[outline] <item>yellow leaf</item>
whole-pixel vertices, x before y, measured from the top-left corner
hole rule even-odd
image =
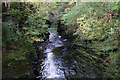
[[[32,40],[35,41],[41,42],[45,40],[39,38],[31,37]]]

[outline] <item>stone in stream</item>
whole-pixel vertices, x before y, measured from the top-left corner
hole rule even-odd
[[[56,54],[57,54],[62,52],[65,47],[63,46],[59,46],[61,47],[56,47],[51,51]]]

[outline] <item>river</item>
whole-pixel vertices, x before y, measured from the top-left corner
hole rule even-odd
[[[89,59],[88,59],[81,55],[84,53],[80,53],[84,51],[85,50],[81,49],[81,52],[77,51],[77,49],[67,47],[67,46],[72,43],[66,39],[63,39],[62,36],[59,35],[56,28],[49,28],[49,34],[50,32],[49,39],[45,42],[42,43],[45,45],[43,45],[45,48],[42,53],[38,53],[40,57],[39,58],[37,66],[34,71],[38,70],[36,77],[36,78],[41,79],[46,79],[51,78],[49,79],[54,78],[64,79],[77,78],[85,77],[92,78],[97,78],[98,76],[96,74],[95,68],[96,69],[94,66],[91,66]]]
[[[62,55],[60,56],[56,56],[54,52],[53,53],[53,49],[57,48],[61,48],[62,46],[61,52],[64,53],[65,49],[66,49],[61,38],[61,36],[59,36],[56,29],[54,28],[49,28],[49,33],[50,33],[48,42],[46,46],[45,45],[46,48],[43,52],[43,54],[46,56],[44,57],[46,58],[42,59],[42,63],[40,64],[41,66],[41,70],[38,72],[42,75],[35,77],[38,78],[40,78],[42,76],[42,79],[49,78],[64,78],[65,80],[65,76],[64,73],[65,67],[63,67],[64,61],[62,61],[63,59],[62,60]],[[62,54],[60,53],[59,53],[57,54]]]

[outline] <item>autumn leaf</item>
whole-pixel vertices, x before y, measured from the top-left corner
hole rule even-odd
[[[45,41],[44,40],[39,38],[33,37],[30,38],[34,41],[41,42]]]

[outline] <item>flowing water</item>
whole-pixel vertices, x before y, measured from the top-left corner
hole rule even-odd
[[[67,39],[62,39],[60,35],[58,35],[58,33],[56,29],[54,28],[49,28],[49,34],[50,32],[49,39],[47,42],[47,44],[44,44],[45,48],[42,54],[40,53],[39,53],[41,57],[38,62],[39,62],[39,68],[37,65],[38,75],[37,74],[36,78],[43,79],[53,78],[66,79],[71,78],[71,76],[76,78],[76,77],[78,78],[83,77],[96,78],[96,74],[93,72],[94,68],[90,68],[90,66],[83,67],[81,66],[87,65],[90,63],[88,62],[84,60],[83,59],[84,63],[81,63],[77,61],[76,60],[77,57],[75,55],[70,56],[66,56],[67,53],[70,52],[69,55],[71,55],[71,53],[77,51],[73,49],[68,51],[68,47],[66,46],[66,42],[68,45],[68,43]],[[81,60],[83,58],[79,59],[81,58],[77,59],[77,60]],[[80,55],[80,51],[79,54],[77,55]],[[75,54],[78,52],[74,53]]]
[[[44,59],[43,60],[41,66],[40,74],[41,73],[42,74],[42,78],[65,78],[64,72],[63,69],[64,68],[62,64],[64,63],[62,63],[62,59],[59,55],[59,57],[55,56],[55,55],[52,51],[54,48],[59,47],[57,48],[61,47],[64,47],[64,48],[60,50],[63,51],[61,50],[65,51],[65,49],[64,45],[61,39],[59,38],[62,36],[59,36],[56,30],[54,29],[56,28],[50,28],[49,42],[48,43],[46,46],[46,48],[43,53],[44,53],[46,58]],[[37,76],[38,79],[40,76]]]

